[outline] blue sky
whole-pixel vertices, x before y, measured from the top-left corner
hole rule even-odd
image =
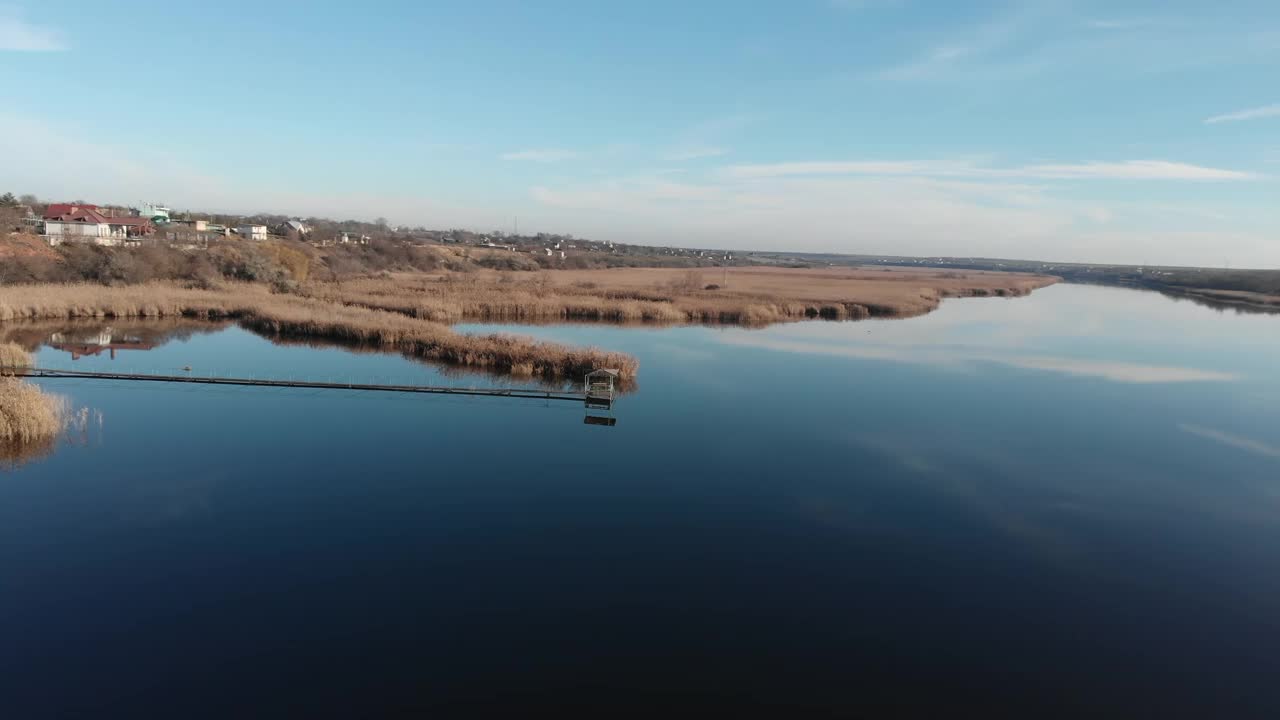
[[[834,0],[660,2],[230,2],[190,4],[152,1],[0,0],[0,157],[0,188],[49,198],[131,203],[153,198],[181,208],[373,218],[438,227],[508,230],[517,215],[522,230],[560,232],[617,241],[751,249],[998,256],[1087,261],[1280,267],[1280,4],[1273,0],[1205,2]]]

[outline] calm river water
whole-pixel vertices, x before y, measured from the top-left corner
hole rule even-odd
[[[520,333],[632,352],[642,360],[639,387],[618,402],[616,428],[587,425],[573,403],[284,390],[244,390],[45,381],[88,413],[87,422],[52,452],[0,473],[0,717],[346,717],[494,714],[523,718],[539,707],[611,717],[631,715],[920,716],[1278,717],[1280,705],[1280,317],[1225,313],[1145,292],[1062,285],[1023,298],[948,300],[937,313],[909,320],[791,324],[764,329],[567,326],[516,328]],[[397,356],[275,344],[232,326],[152,342],[135,326],[119,326],[115,360],[79,328],[69,328],[38,352],[44,366],[446,383],[506,382],[446,373]]]

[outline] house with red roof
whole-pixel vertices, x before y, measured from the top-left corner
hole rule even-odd
[[[68,240],[88,241],[101,245],[112,246],[121,244],[131,238],[152,234],[156,230],[150,219],[138,217],[108,217],[97,206],[89,204],[55,203],[48,206],[44,215],[44,232],[53,246]]]

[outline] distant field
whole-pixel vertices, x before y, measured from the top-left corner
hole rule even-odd
[[[599,270],[556,270],[549,273],[557,285],[591,281],[603,288],[630,289],[654,288],[683,283],[692,274],[700,279],[702,287],[713,284],[724,294],[804,301],[838,301],[887,306],[915,307],[920,297],[956,297],[980,295],[1021,295],[1053,283],[1056,279],[1042,275],[977,271],[953,271],[913,268],[825,268],[803,269],[746,266],[723,269],[692,270],[653,268],[623,268]]]

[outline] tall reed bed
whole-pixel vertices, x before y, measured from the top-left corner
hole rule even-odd
[[[442,323],[475,322],[541,322],[580,321],[665,324],[731,324],[757,327],[776,323],[812,319],[852,320],[884,315],[906,316],[924,313],[936,308],[941,299],[937,293],[923,292],[915,304],[891,306],[871,303],[827,301],[793,301],[747,295],[712,296],[708,293],[673,297],[665,301],[645,300],[581,294],[561,288],[541,293],[492,285],[480,285],[445,293],[409,292],[401,293],[374,293],[328,288],[324,296],[331,301],[348,305],[393,312]]]
[[[231,285],[222,290],[193,290],[162,284],[119,287],[84,285],[40,286],[11,286],[0,288],[0,320],[29,319],[114,318],[188,316],[211,318],[234,318],[257,332],[295,338],[312,338],[373,344],[427,359],[524,375],[578,378],[593,369],[605,367],[618,369],[624,378],[634,378],[639,366],[633,356],[591,348],[579,348],[503,334],[461,335],[442,323],[396,312],[326,301],[322,298],[272,294],[260,285]]]
[[[0,343],[0,375],[12,374],[15,369],[32,366],[32,356],[24,349],[14,342]]]
[[[0,377],[0,444],[22,445],[54,438],[60,433],[67,413],[67,403],[65,398],[47,393],[36,386],[13,377]]]
[[[0,463],[7,462],[11,465],[19,459],[41,453],[32,451],[34,446],[50,446],[61,430],[67,414],[67,401],[63,397],[46,393],[36,386],[14,377],[15,369],[32,366],[32,358],[23,348],[13,343],[2,343],[0,347]]]

